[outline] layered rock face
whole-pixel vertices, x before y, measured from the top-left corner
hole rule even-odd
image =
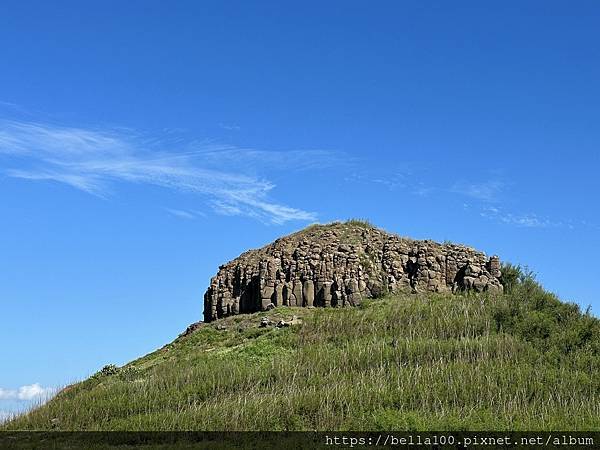
[[[501,292],[503,288],[500,279],[500,262],[497,256],[488,257],[483,253],[462,245],[413,240],[388,233],[361,222],[351,221],[326,225],[314,225],[294,234],[281,238],[260,249],[247,251],[232,261],[220,267],[204,296],[204,318],[206,322],[230,315],[255,312],[279,305],[337,307],[359,305],[362,299],[382,296],[387,293],[405,292],[454,292],[466,290]]]

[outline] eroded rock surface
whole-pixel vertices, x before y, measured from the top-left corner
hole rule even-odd
[[[309,307],[314,306],[329,307],[356,306],[365,298],[379,297],[389,292],[453,292],[470,289],[478,291],[502,291],[500,280],[500,262],[497,256],[488,257],[483,253],[462,245],[447,243],[441,244],[429,240],[419,241],[398,236],[359,222],[348,222],[325,225],[313,225],[304,230],[279,239],[260,249],[247,251],[232,261],[220,267],[204,296],[204,320],[208,322],[226,316],[259,311],[280,305]]]

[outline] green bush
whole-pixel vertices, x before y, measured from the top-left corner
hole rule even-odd
[[[501,275],[500,280],[504,287],[505,292],[509,293],[518,285],[535,283],[535,273],[528,268],[518,265],[514,265],[510,263],[504,263],[501,268]]]
[[[365,219],[355,218],[354,218],[347,220],[346,223],[348,225],[364,228],[373,228],[374,226],[369,220]]]
[[[122,380],[129,381],[133,381],[139,377],[141,373],[140,369],[135,366],[129,365],[122,368],[118,371],[118,375]]]
[[[93,376],[97,377],[108,376],[115,375],[119,373],[119,367],[113,364],[109,364],[105,366]]]

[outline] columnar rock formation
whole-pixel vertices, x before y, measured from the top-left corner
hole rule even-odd
[[[362,222],[351,221],[326,225],[314,225],[294,234],[281,238],[260,249],[247,251],[232,261],[220,267],[204,296],[204,318],[206,322],[231,315],[269,309],[271,305],[340,307],[358,305],[363,298],[379,297],[388,292],[453,292],[471,289],[477,291],[502,291],[500,280],[500,262],[497,256],[488,257],[483,253],[462,245],[447,243],[441,244],[428,240],[418,241],[387,233]]]

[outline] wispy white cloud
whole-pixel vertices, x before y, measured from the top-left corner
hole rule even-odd
[[[420,182],[412,189],[412,193],[420,197],[427,197],[431,195],[432,193],[436,191],[436,190],[437,189],[432,186],[428,186],[424,183]]]
[[[491,180],[479,183],[473,182],[466,182],[462,181],[454,184],[451,189],[451,192],[460,194],[479,200],[488,202],[497,200],[498,196],[506,187],[506,183],[499,180]]]
[[[275,152],[206,143],[191,143],[184,152],[167,148],[168,142],[146,138],[126,129],[101,130],[66,127],[45,123],[0,121],[0,154],[18,167],[5,167],[4,173],[11,177],[32,180],[49,180],[66,184],[91,194],[104,197],[110,194],[115,182],[124,182],[153,185],[169,189],[203,195],[216,212],[249,216],[264,221],[279,224],[292,220],[314,221],[317,214],[275,202],[269,195],[276,185],[254,173],[274,167],[302,170],[329,166],[340,159],[334,153],[319,150]]]
[[[190,220],[195,219],[199,216],[203,216],[204,214],[200,212],[169,208],[165,208],[166,211],[170,214],[176,217]]]
[[[0,100],[0,106],[4,106],[14,108],[18,107],[20,106],[12,102],[9,102]]]
[[[368,179],[369,182],[377,184],[384,186],[390,190],[402,189],[407,187],[406,182],[402,177],[398,177],[394,178],[395,177],[383,178],[376,177]],[[361,177],[354,177],[357,178]]]
[[[498,221],[505,224],[519,226],[519,227],[536,228],[563,227],[573,228],[574,225],[558,221],[553,221],[547,218],[544,218],[532,213],[518,214],[507,212],[497,207],[486,207],[480,212],[480,216],[490,219]]]
[[[407,190],[413,194],[420,195],[416,190],[412,190],[415,186],[417,175],[415,172],[420,172],[423,167],[417,167],[413,164],[406,163],[400,164],[397,163],[382,167],[376,166],[367,160],[363,159],[356,161],[359,170],[348,171],[343,180],[350,183],[359,183],[380,185],[391,191],[402,190]],[[419,188],[424,187],[424,181],[419,181]]]
[[[231,124],[219,123],[219,127],[226,130],[231,131],[238,131],[242,128],[240,126],[233,124]]]
[[[0,388],[0,400],[13,400],[30,401],[38,399],[45,399],[52,395],[55,391],[55,388],[42,387],[38,382],[30,385],[25,385],[13,390]]]
[[[212,202],[213,209],[218,213],[222,215],[231,216],[240,215],[242,214],[242,210],[236,206],[232,204],[222,201],[216,200]]]
[[[212,165],[244,167],[260,165],[265,168],[282,170],[287,169],[295,171],[303,171],[328,168],[334,166],[340,168],[355,162],[352,157],[335,152],[317,149],[309,150],[271,151],[223,145],[219,145],[203,142],[192,143],[189,147],[193,149],[201,148],[200,154],[205,162]]]
[[[40,181],[47,180],[60,182],[89,193],[104,198],[107,191],[107,185],[98,177],[91,174],[84,175],[75,173],[65,173],[55,170],[36,170],[32,171],[15,169],[9,169],[5,171],[8,176],[27,180]]]
[[[562,222],[550,220],[549,218],[542,217],[534,213],[515,213],[507,211],[499,205],[501,193],[507,189],[508,185],[505,181],[495,179],[483,182],[466,182],[462,181],[457,183],[451,188],[451,192],[472,198],[485,206],[479,211],[479,215],[488,219],[508,225],[526,228],[540,228],[561,227],[566,226],[572,228],[572,226]],[[471,206],[466,203],[462,206],[468,210]]]

